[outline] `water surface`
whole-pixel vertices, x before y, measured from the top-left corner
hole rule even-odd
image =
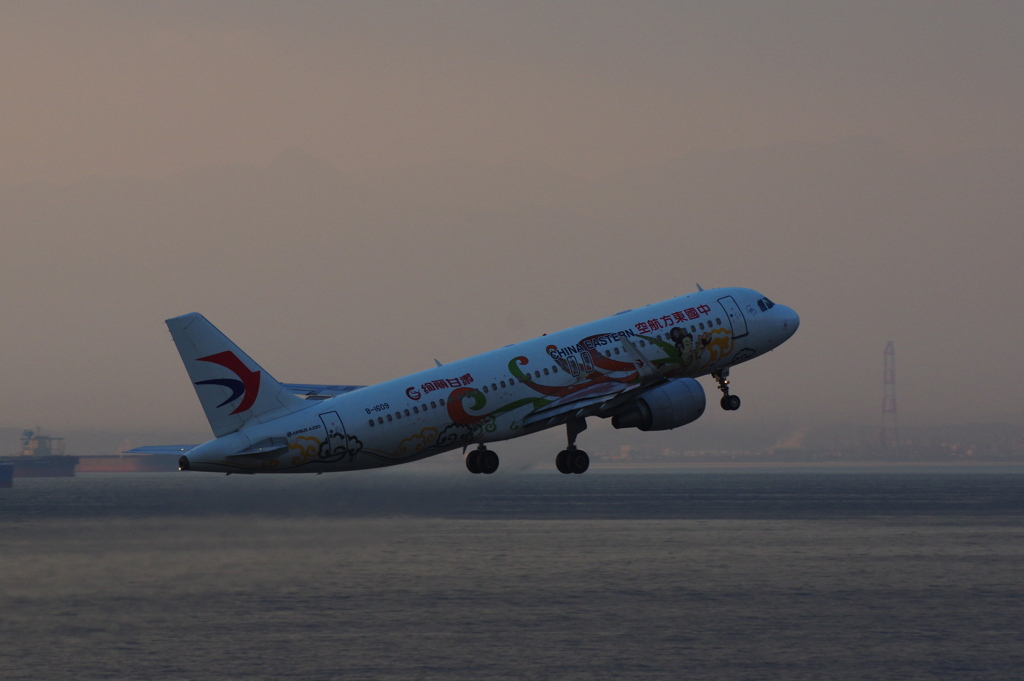
[[[17,480],[15,488],[0,491],[0,679],[313,679],[623,679],[879,679],[1018,678],[1024,656],[1020,635],[1024,604],[1024,474],[1019,470],[719,470],[475,476],[394,470],[365,474],[262,478],[189,474],[88,475],[72,479]]]

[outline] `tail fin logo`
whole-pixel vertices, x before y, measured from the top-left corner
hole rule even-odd
[[[196,385],[217,385],[227,387],[233,393],[216,408],[221,407],[235,400],[240,396],[244,396],[241,402],[231,413],[232,415],[241,413],[251,408],[256,401],[259,391],[261,371],[250,371],[232,351],[225,351],[215,354],[200,358],[196,361],[210,362],[224,367],[234,373],[240,380],[226,378],[222,379],[214,379],[196,382]]]

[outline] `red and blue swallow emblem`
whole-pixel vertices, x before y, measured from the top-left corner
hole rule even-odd
[[[259,392],[261,371],[250,371],[232,351],[225,351],[209,356],[200,358],[196,361],[204,361],[220,365],[234,373],[239,379],[213,379],[196,382],[196,385],[218,385],[228,388],[233,393],[216,408],[221,407],[243,396],[241,403],[230,413],[233,415],[243,412],[251,408],[255,402]]]

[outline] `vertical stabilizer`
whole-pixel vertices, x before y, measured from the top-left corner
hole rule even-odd
[[[306,401],[290,393],[204,317],[196,312],[166,320],[169,330],[215,435],[219,437],[236,431],[250,421],[263,422],[309,407]]]

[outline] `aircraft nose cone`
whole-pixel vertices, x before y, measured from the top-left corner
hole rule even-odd
[[[787,338],[792,336],[799,327],[800,323],[799,315],[793,309],[786,306],[777,306],[775,307],[782,307],[781,314],[780,316],[783,324],[783,330],[786,334]]]

